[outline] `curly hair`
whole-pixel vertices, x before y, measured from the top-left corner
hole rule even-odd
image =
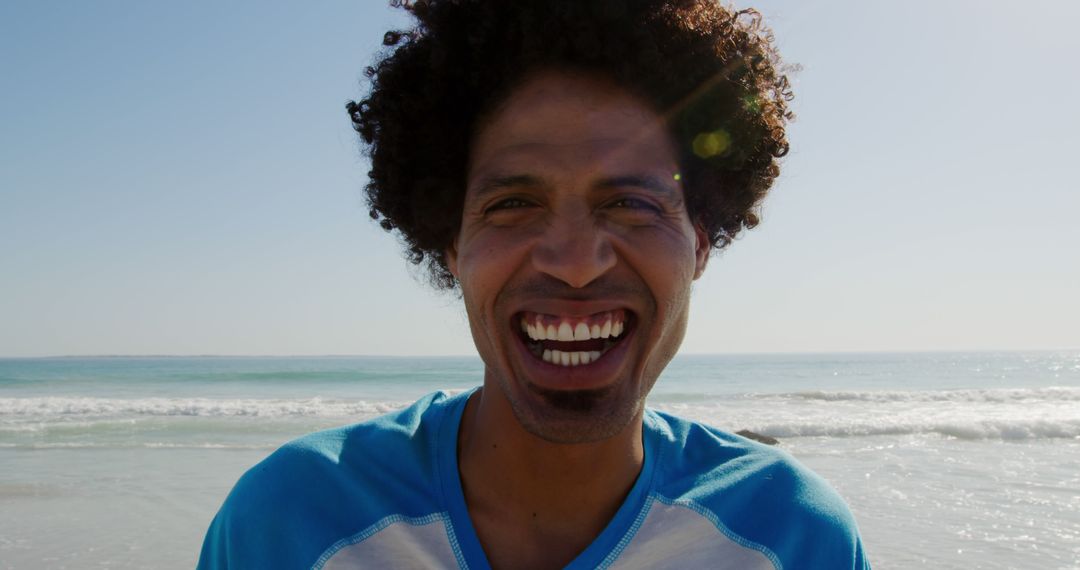
[[[457,284],[447,267],[444,253],[459,232],[470,143],[477,124],[532,72],[542,69],[568,69],[603,76],[649,103],[664,118],[677,149],[687,207],[692,220],[706,230],[713,248],[725,248],[740,230],[758,225],[757,208],[779,173],[778,161],[788,150],[785,128],[792,115],[787,106],[792,94],[770,31],[762,26],[760,15],[754,10],[735,11],[710,0],[391,0],[391,5],[411,12],[417,23],[411,30],[386,32],[383,51],[376,62],[364,71],[372,86],[367,98],[346,104],[352,123],[364,142],[371,164],[366,192],[370,215],[387,231],[398,230],[411,262],[428,266],[433,285],[451,290]]]

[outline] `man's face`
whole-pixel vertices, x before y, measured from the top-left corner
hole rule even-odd
[[[641,414],[646,395],[681,343],[685,331],[691,282],[704,270],[709,248],[706,235],[691,223],[684,202],[675,149],[659,116],[646,105],[615,85],[586,76],[551,72],[531,76],[480,125],[472,142],[461,230],[448,254],[448,266],[459,281],[476,346],[486,366],[485,395],[506,401],[525,430],[551,442],[591,442],[616,435]]]

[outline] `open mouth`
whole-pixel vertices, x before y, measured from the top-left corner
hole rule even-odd
[[[548,363],[563,366],[573,366],[586,365],[596,361],[629,335],[634,323],[633,314],[623,309],[592,314],[586,317],[567,317],[530,312],[522,312],[515,317],[519,320],[521,338],[529,350],[535,357]]]

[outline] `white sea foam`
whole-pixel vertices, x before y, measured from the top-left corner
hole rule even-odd
[[[0,417],[67,417],[78,416],[101,417],[136,416],[259,417],[313,416],[320,417],[341,417],[378,415],[399,409],[408,404],[404,402],[373,402],[363,401],[311,399],[219,399],[197,398],[142,398],[134,399],[79,397],[32,397],[28,398],[0,398]]]
[[[56,397],[28,397],[24,398],[0,398],[0,418],[7,416],[184,416],[217,417],[251,416],[256,417],[312,416],[335,417],[382,414],[400,409],[412,402],[354,400],[313,398],[291,399],[141,398]],[[662,395],[655,402],[660,408],[709,410],[735,402],[740,406],[758,405],[859,405],[873,403],[882,405],[915,404],[1022,404],[1026,406],[1080,401],[1080,387],[1049,387],[1034,389],[984,389],[929,391],[816,391],[718,396],[699,396],[696,403],[675,404],[664,401]],[[463,390],[451,390],[451,395]]]
[[[1080,420],[1050,421],[1016,419],[992,421],[956,421],[940,420],[914,421],[899,419],[876,421],[838,421],[830,423],[797,422],[765,423],[754,426],[751,430],[775,437],[810,437],[817,436],[840,437],[890,435],[935,434],[959,439],[976,440],[996,439],[1009,440],[1024,440],[1050,438],[1071,438],[1080,439]]]
[[[776,437],[845,437],[916,434],[935,434],[952,438],[1022,440],[1048,438],[1080,438],[1080,387],[1050,387],[1027,389],[991,389],[924,391],[815,391],[769,394],[749,394],[704,398],[697,402],[651,402],[656,408],[732,430],[747,429]],[[0,398],[0,433],[13,437],[43,433],[55,435],[131,432],[134,422],[152,418],[180,422],[187,418],[260,418],[286,422],[311,420],[328,424],[360,421],[400,409],[409,403],[337,399],[96,398],[92,397],[30,397],[26,398]],[[196,428],[192,424],[174,424],[175,430]]]
[[[130,449],[134,448],[141,449],[189,449],[212,450],[216,449],[225,450],[274,450],[278,444],[253,444],[191,443],[146,442],[112,443],[78,442],[31,443],[18,443],[0,442],[0,449]]]
[[[1047,387],[1034,389],[977,389],[930,391],[926,390],[916,391],[810,391],[789,394],[765,394],[755,396],[762,399],[782,399],[799,398],[807,400],[877,402],[963,402],[969,403],[986,402],[1028,402],[1044,400],[1051,401],[1069,401],[1080,402],[1080,387]]]
[[[1080,438],[1080,388],[1055,387],[1032,389],[918,391],[825,391],[782,394],[758,394],[703,403],[658,403],[657,408],[733,430],[747,429],[775,437],[827,436],[832,437],[921,434],[930,434],[970,440],[990,439],[1021,440],[1048,438]]]
[[[1046,411],[1031,416],[1020,411],[994,416],[973,410],[962,413],[957,411],[924,409],[907,411],[869,410],[859,412],[854,410],[836,411],[805,409],[726,409],[675,405],[671,406],[660,405],[658,409],[733,431],[744,429],[779,438],[806,437],[844,437],[929,434],[968,440],[1000,439],[1005,440],[1027,440],[1049,438],[1080,438],[1080,411],[1072,410],[1065,413]]]

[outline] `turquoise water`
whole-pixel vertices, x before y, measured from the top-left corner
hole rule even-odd
[[[1080,351],[1029,353],[976,353],[680,356],[667,370],[649,399],[651,405],[730,430],[749,429],[780,438],[784,447],[832,482],[852,505],[876,568],[1080,568]],[[320,357],[316,358],[137,358],[0,359],[0,538],[0,568],[191,568],[205,528],[230,486],[243,471],[285,441],[309,431],[363,420],[398,408],[433,390],[466,390],[479,382],[483,369],[477,358]]]

